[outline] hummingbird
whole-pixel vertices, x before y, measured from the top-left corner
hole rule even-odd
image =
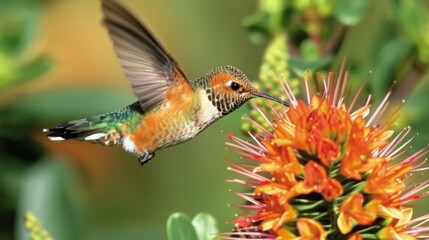
[[[43,129],[49,139],[53,141],[61,141],[71,139],[81,140],[108,146],[122,144],[124,149],[137,155],[139,163],[143,165],[153,158],[157,150],[171,146],[190,140],[217,120],[237,109],[250,99],[260,97],[268,99],[288,106],[288,104],[253,87],[248,78],[243,72],[233,66],[222,66],[214,68],[204,76],[193,80],[188,79],[178,64],[139,20],[125,8],[113,0],[102,0],[103,22],[113,43],[116,54],[124,72],[138,100],[122,109],[116,111],[95,116],[62,123],[50,128]]]

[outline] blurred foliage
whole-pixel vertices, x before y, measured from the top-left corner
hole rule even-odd
[[[202,213],[197,214],[191,221],[185,214],[181,213],[173,213],[169,218],[167,224],[167,236],[169,240],[212,240],[216,238],[216,234],[218,233],[216,220],[210,214]]]
[[[26,53],[31,49],[32,42],[38,25],[39,17],[39,11],[38,2],[34,1],[32,7],[19,1],[0,1],[0,94],[12,87],[32,81],[50,69],[52,65],[52,61],[47,57],[42,55],[38,56],[30,56]],[[11,115],[3,113],[4,108],[7,107],[2,105],[3,109],[0,108],[0,166],[0,208],[0,239],[13,239],[13,224],[16,222],[20,185],[28,169],[36,161],[43,156],[43,151],[39,145],[29,134],[27,130],[18,124],[8,124],[17,115]]]
[[[0,224],[0,239],[28,239],[25,233],[23,217],[26,211],[31,210],[38,213],[43,222],[47,222],[52,234],[59,239],[82,239],[85,227],[85,204],[80,193],[70,192],[83,187],[74,185],[79,177],[79,173],[65,163],[63,159],[45,157],[46,154],[42,147],[31,134],[35,125],[63,121],[71,118],[75,118],[82,113],[90,115],[99,110],[110,111],[104,99],[109,99],[115,104],[127,104],[130,100],[129,94],[121,94],[120,92],[73,89],[50,92],[42,92],[38,94],[23,96],[13,101],[0,103]],[[40,17],[40,5],[49,1],[0,1],[0,94],[21,85],[31,83],[50,70],[54,66],[51,58],[43,54],[34,54],[35,50],[33,46],[37,35]],[[30,231],[28,236],[32,239],[51,239],[43,231],[39,232],[38,221],[28,213],[26,226]],[[86,104],[95,97],[100,100],[94,100],[92,104]]]
[[[28,211],[25,215],[25,226],[29,234],[31,240],[52,240],[52,238],[49,234],[45,229],[43,229],[42,225],[38,219],[36,218],[32,212]]]
[[[1,17],[0,24],[0,92],[14,85],[26,83],[35,79],[47,71],[52,67],[52,60],[48,57],[43,55],[32,57],[27,54],[36,33],[39,20],[39,15],[38,2],[34,1],[31,5],[18,1],[0,1],[0,13]]]
[[[218,233],[216,221],[212,215],[205,213],[200,213],[195,216],[191,221],[185,214],[181,213],[173,213],[169,218],[167,222],[167,235],[169,240],[211,240],[216,239],[216,234]],[[42,226],[39,220],[35,217],[33,213],[28,210],[25,214],[25,226],[27,230],[30,240],[51,240],[53,239],[49,234]],[[80,232],[77,228],[74,232]],[[70,234],[65,234],[65,236],[70,236]],[[77,239],[75,235],[73,239]]]
[[[266,49],[260,69],[259,76],[260,82],[255,84],[259,89],[269,93],[274,96],[282,96],[281,99],[287,101],[286,97],[282,93],[283,90],[277,78],[288,79],[289,84],[296,89],[299,84],[299,80],[292,78],[290,74],[289,57],[286,40],[287,40],[286,34],[281,33],[276,36]],[[250,116],[256,119],[264,128],[268,128],[269,124],[263,118],[256,109],[250,109]],[[265,106],[264,110],[268,110],[268,106],[264,105],[265,99],[259,98],[252,101],[252,105],[258,105],[261,107]],[[245,132],[251,131],[255,131],[248,122],[244,122],[241,129]],[[276,109],[279,110],[283,107],[280,105],[275,105]]]
[[[70,240],[77,239],[81,239],[88,234],[86,233],[87,211],[85,201],[82,197],[83,195],[82,190],[81,177],[74,167],[60,159],[52,157],[43,157],[26,171],[22,181],[17,208],[18,222],[16,231],[17,235],[17,239],[26,239],[26,230],[21,226],[27,226],[23,221],[22,217],[29,211],[33,212],[44,223],[44,227],[54,239]]]
[[[183,194],[172,185],[171,174],[176,172],[179,167],[184,171],[189,171],[189,178],[195,183],[191,188],[207,189],[203,181],[195,181],[197,174],[195,169],[199,169],[202,175],[214,170],[214,159],[192,163],[157,160],[157,164],[136,170],[148,183],[135,183],[134,179],[125,182],[121,177],[128,178],[136,164],[116,176],[115,181],[107,182],[109,199],[88,203],[87,185],[82,183],[86,176],[69,158],[50,156],[34,136],[34,132],[40,132],[40,127],[68,120],[114,110],[115,106],[124,106],[135,100],[130,92],[113,91],[98,87],[93,89],[63,88],[21,95],[12,101],[0,102],[0,239],[28,239],[29,235],[25,232],[24,215],[29,210],[37,216],[54,239],[117,239],[126,236],[140,239],[142,230],[149,239],[163,238],[166,229],[157,225],[165,216],[159,213],[158,219],[147,219],[143,229],[141,219],[135,216],[150,211],[158,213],[164,208],[180,203],[192,205],[189,209],[200,208],[199,202],[210,200],[214,206],[220,201],[211,193],[193,203],[194,196]],[[423,131],[416,140],[422,139],[416,145],[426,144],[429,134],[426,128],[429,109],[424,106],[428,102],[429,80],[428,68],[429,60],[429,6],[426,2],[417,0],[385,0],[381,1],[359,0],[255,0],[259,5],[254,14],[243,19],[250,41],[259,45],[254,49],[266,47],[263,56],[253,55],[249,58],[261,58],[259,88],[278,97],[283,96],[277,77],[285,78],[299,96],[302,92],[301,80],[306,69],[311,69],[311,74],[317,79],[317,73],[338,69],[338,62],[347,51],[352,81],[360,82],[372,71],[368,91],[372,92],[374,101],[379,101],[396,79],[392,101],[393,105],[405,98],[409,99],[398,122],[410,124]],[[55,67],[54,62],[48,55],[38,52],[37,45],[42,8],[51,0],[0,0],[0,94],[34,83]],[[217,232],[216,222],[211,215],[198,214],[192,221],[183,214],[174,214],[168,219],[167,236],[171,239],[181,239],[180,236],[192,236],[186,239],[211,239],[209,233]],[[159,154],[182,160],[191,153],[196,158],[207,158],[207,149],[219,149],[218,143],[204,133],[199,137],[200,147],[191,146],[182,153],[167,149]],[[102,212],[107,210],[126,218],[134,215],[133,220],[137,221],[136,234],[129,233],[128,225],[121,230],[120,218],[109,225],[100,220],[111,216]],[[223,33],[225,22],[220,19],[213,18],[219,29],[208,29],[204,34],[197,32],[189,38],[193,40],[199,35],[211,34],[208,39]],[[89,227],[90,213],[99,215],[98,229]],[[138,204],[112,203],[113,200],[131,198],[137,198]],[[173,200],[168,198],[152,199],[151,193],[163,191],[165,196],[176,196]],[[176,14],[187,17],[182,12],[189,7],[183,5],[183,9]],[[233,125],[223,121],[223,130]],[[253,130],[248,125],[243,127],[244,132]],[[256,101],[252,103],[264,106],[265,101]],[[37,222],[27,215],[27,219],[37,226]],[[207,9],[211,8],[212,1],[207,1]],[[256,111],[250,110],[250,117],[255,116]],[[236,46],[223,46],[232,51]],[[266,125],[262,118],[256,120]],[[181,193],[166,193],[175,190]],[[158,171],[168,168],[172,171]],[[110,181],[110,176],[102,180]],[[190,20],[195,24],[200,21]]]

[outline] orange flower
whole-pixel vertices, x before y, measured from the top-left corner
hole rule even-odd
[[[271,230],[276,231],[285,223],[296,217],[297,215],[295,211],[291,205],[287,204],[282,205],[278,205],[278,201],[275,200],[271,202],[271,206],[272,210],[263,212],[260,215],[263,220],[260,225],[260,227],[262,231],[266,231]]]
[[[417,239],[408,234],[404,233],[399,233],[395,231],[394,227],[390,226],[387,226],[380,231],[378,235],[379,239],[399,240],[413,240]]]
[[[297,222],[297,227],[299,234],[300,237],[296,238],[298,240],[322,240],[326,239],[326,234],[324,229],[318,221],[312,219],[306,218],[299,218]]]
[[[340,172],[345,176],[353,178],[357,180],[362,180],[361,172],[366,172],[374,168],[382,159],[372,156],[370,153],[375,150],[374,146],[377,144],[372,144],[370,140],[376,138],[372,135],[380,135],[384,133],[379,128],[375,128],[371,129],[365,126],[366,123],[363,116],[357,116],[353,121],[346,149],[347,149],[341,162]]]
[[[223,235],[226,239],[251,239],[255,238],[272,239],[341,239],[360,240],[364,238],[396,239],[423,238],[429,235],[429,214],[411,220],[412,211],[404,205],[422,197],[429,187],[429,180],[417,185],[411,183],[416,180],[409,174],[414,171],[423,171],[424,156],[429,152],[429,147],[424,148],[411,155],[403,149],[413,140],[407,138],[411,128],[406,128],[396,134],[390,129],[390,121],[382,122],[378,120],[386,105],[390,91],[375,109],[368,103],[352,111],[359,94],[355,94],[350,104],[343,99],[350,99],[344,95],[347,81],[346,77],[335,83],[330,72],[327,78],[322,78],[324,89],[312,95],[307,88],[307,102],[297,100],[291,91],[287,89],[286,94],[290,100],[290,107],[282,112],[272,109],[272,116],[264,116],[265,119],[273,119],[270,123],[271,129],[263,129],[259,124],[260,133],[250,133],[253,144],[229,134],[228,146],[256,164],[239,164],[231,162],[231,170],[246,177],[229,181],[246,185],[253,190],[249,193],[234,193],[249,203],[238,206],[244,210],[234,221],[238,235],[234,233]],[[339,76],[349,76],[341,72]]]
[[[313,161],[311,161],[305,165],[304,176],[304,180],[306,188],[313,188],[315,192],[322,194],[327,201],[331,201],[342,194],[342,187],[340,183],[336,180],[327,176],[326,170],[320,165]]]
[[[342,203],[339,216],[337,222],[339,228],[342,234],[347,234],[352,230],[353,226],[353,222],[359,225],[371,225],[376,218],[376,211],[370,208],[368,209],[363,209],[364,198],[362,194],[353,194],[345,199]]]
[[[295,148],[303,150],[311,155],[317,156],[322,163],[326,166],[328,166],[339,157],[341,145],[346,138],[347,127],[349,128],[348,124],[339,125],[338,123],[342,121],[350,122],[342,118],[347,118],[344,113],[343,109],[329,108],[328,105],[328,101],[323,100],[316,96],[313,96],[310,106],[306,106],[302,101],[297,101],[297,109],[291,109],[286,113],[286,117],[294,120],[295,126],[295,138],[292,144]]]
[[[347,239],[348,240],[363,240],[362,236],[358,233],[354,233],[352,236]]]
[[[405,184],[401,179],[413,169],[412,163],[401,163],[389,168],[389,161],[384,161],[376,166],[371,173],[367,180],[365,184],[364,191],[367,193],[377,195],[377,194],[390,195],[400,191],[405,188]]]

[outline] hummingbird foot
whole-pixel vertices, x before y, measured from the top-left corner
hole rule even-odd
[[[148,151],[144,151],[142,155],[140,157],[139,155],[138,161],[141,166],[142,166],[147,163],[151,161],[155,155],[155,153],[151,153]]]

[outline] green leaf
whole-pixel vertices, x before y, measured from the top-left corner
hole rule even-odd
[[[24,9],[23,7],[22,26],[22,31],[18,44],[14,50],[13,55],[18,56],[25,52],[28,48],[32,42],[33,39],[39,22],[39,12],[37,8],[33,7],[25,7]]]
[[[38,8],[33,6],[29,6],[22,4],[5,4],[4,8],[0,8],[0,15],[4,17],[0,20],[0,35],[2,36],[0,39],[0,50],[5,53],[12,57],[16,57],[20,56],[23,52],[27,50],[29,46],[33,39],[39,21],[39,15]]]
[[[50,58],[46,56],[39,56],[31,61],[31,62],[25,64],[19,67],[18,71],[14,74],[13,81],[14,84],[18,84],[30,81],[35,79],[41,75],[49,70],[53,65],[53,60]]]
[[[427,9],[420,1],[410,0],[400,0],[398,9],[399,21],[404,31],[406,36],[415,44],[418,50],[418,56],[420,61],[424,63],[429,63],[429,34],[427,30],[429,27],[429,13]]]
[[[171,215],[170,216],[167,223],[167,235],[169,240],[198,240],[197,234],[191,222],[191,221],[185,214],[181,213],[175,213]]]
[[[398,13],[399,17],[399,21],[403,28],[403,29],[407,36],[415,42],[419,41],[423,35],[423,32],[426,28],[428,24],[427,22],[428,18],[426,10],[423,5],[419,2],[414,0],[400,0],[399,3]]]
[[[367,11],[370,5],[370,1],[366,0],[338,0],[334,8],[334,16],[343,24],[347,26],[351,26],[355,25],[360,22],[360,21],[363,17]]]
[[[192,225],[194,226],[198,236],[198,240],[211,240],[216,238],[215,234],[218,232],[216,219],[211,215],[207,213],[200,213],[196,215],[192,221]]]
[[[427,107],[429,100],[429,72],[425,72],[423,76],[418,79],[418,84],[414,87],[412,92],[406,99],[405,105],[401,108],[401,113],[398,120],[395,122],[399,122],[399,125],[402,126],[410,125],[413,132],[418,132],[419,134],[412,142],[413,149],[419,149],[427,146],[429,137],[428,124],[429,108]]]
[[[40,56],[30,61],[30,62],[18,65],[16,62],[11,61],[3,56],[5,55],[0,54],[0,91],[6,89],[11,86],[28,82],[36,79],[41,75],[49,70],[53,65],[53,61],[48,57],[44,56]]]
[[[258,3],[259,7],[257,12],[248,17],[243,20],[243,24],[247,29],[249,33],[249,37],[251,41],[257,44],[261,43],[264,40],[271,35],[275,35],[281,31],[282,27],[283,16],[283,12],[286,6],[284,0],[260,0]]]
[[[295,74],[299,76],[303,76],[305,71],[308,69],[312,70],[310,71],[315,71],[324,67],[328,65],[332,62],[333,57],[325,57],[319,59],[309,60],[294,58],[289,59],[289,64],[291,68],[295,73]]]
[[[282,21],[283,11],[285,7],[285,1],[283,0],[259,0],[259,11],[260,11],[268,15],[267,27],[270,32],[270,33],[274,34],[278,33],[281,29],[282,25]]]
[[[319,59],[320,57],[320,52],[318,47],[315,42],[309,39],[306,39],[301,43],[300,48],[301,55],[303,59],[312,60]]]
[[[28,239],[24,225],[24,216],[27,211],[33,212],[39,219],[43,223],[44,227],[54,239],[68,240],[81,239],[86,235],[86,225],[85,205],[82,197],[82,193],[78,191],[81,187],[81,179],[72,166],[68,164],[64,160],[48,157],[33,166],[27,173],[24,178],[19,197],[17,213],[19,217],[16,225],[17,239],[21,240]]]
[[[268,25],[269,18],[268,14],[260,12],[257,12],[252,15],[247,17],[243,19],[242,24],[247,30],[249,37],[250,41],[256,44],[259,44],[266,40],[270,34],[268,27],[269,23]]]
[[[380,101],[385,96],[386,92],[390,87],[395,79],[395,76],[403,63],[404,59],[408,56],[412,49],[411,44],[407,41],[402,40],[398,39],[395,39],[387,42],[383,42],[374,58],[373,79],[370,81],[372,89],[372,93],[375,99]]]

